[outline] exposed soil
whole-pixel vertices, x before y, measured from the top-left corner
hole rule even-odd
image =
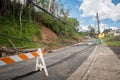
[[[54,40],[58,38],[56,34],[51,30],[43,26],[42,25],[41,32],[43,41],[49,44],[54,41]],[[1,47],[0,50],[0,57],[4,57],[8,55],[8,56],[11,55],[15,55],[16,51],[17,50],[10,50],[12,49],[8,50],[10,49],[4,49],[7,51],[4,51]],[[35,42],[39,42],[40,44],[40,40],[36,35],[32,35],[33,37],[33,39]],[[16,52],[19,53],[21,52]],[[39,43],[35,43],[37,44]],[[41,43],[42,43],[42,42],[41,41]]]
[[[52,31],[49,29],[45,27],[42,27],[41,29],[42,39],[47,43],[49,43],[58,38],[56,34]]]
[[[118,57],[120,60],[120,46],[118,47],[110,47],[112,50]],[[111,42],[120,41],[120,36],[115,36],[109,40]]]
[[[118,57],[120,60],[120,47],[110,47],[112,50]]]

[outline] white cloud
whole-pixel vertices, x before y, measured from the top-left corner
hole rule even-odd
[[[117,27],[114,26],[112,27],[109,28],[113,30],[119,29]]]
[[[100,25],[100,32],[102,32],[106,29],[110,29],[114,30],[119,29],[115,26],[108,26],[108,25],[101,22]],[[89,31],[89,28],[88,27],[90,26],[86,25],[83,25],[79,26],[79,31]],[[97,32],[98,30],[98,26],[95,27],[93,24],[90,25],[94,27]]]
[[[83,3],[80,5],[79,10],[82,10],[83,12],[82,16],[81,14],[82,17],[93,16],[95,17],[96,16],[96,12],[100,13],[99,14],[100,19],[104,19],[108,18],[114,20],[112,21],[116,21],[120,20],[120,3],[116,5],[112,3],[112,0],[83,0]]]
[[[100,23],[100,32],[102,32],[106,29],[109,29],[108,25],[103,23]]]
[[[82,31],[88,31],[89,30],[87,25],[82,25],[80,26],[79,27],[79,32]]]
[[[108,26],[107,24],[101,23],[100,24],[100,32],[102,32],[106,29],[110,29],[114,30],[119,29],[115,26]]]

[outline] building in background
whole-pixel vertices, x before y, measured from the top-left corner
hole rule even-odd
[[[119,35],[120,35],[120,29],[115,29],[117,30],[113,30],[113,34],[114,36]]]

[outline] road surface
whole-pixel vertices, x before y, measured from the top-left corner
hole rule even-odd
[[[33,70],[35,69],[35,59],[31,59],[29,60],[16,63],[15,63],[8,65],[0,67],[0,80],[66,80],[79,66],[83,63],[93,50],[95,47],[95,45],[91,44],[93,42],[89,42],[89,44],[83,43],[84,44],[79,44],[67,47],[67,48],[60,49],[56,51],[51,52],[53,53],[48,53],[44,55],[45,60],[47,67],[49,75],[50,76],[46,77],[44,71],[37,71]]]

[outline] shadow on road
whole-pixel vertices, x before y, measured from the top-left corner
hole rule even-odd
[[[11,79],[7,79],[10,80],[17,80],[17,79],[26,77],[36,73],[40,71],[39,70],[37,71],[33,71],[20,76],[15,77]]]
[[[72,57],[73,57],[77,54],[87,51],[90,47],[94,46],[96,44],[93,44],[84,49],[80,51],[76,52],[74,52],[74,54],[67,57],[63,59],[58,62],[52,64],[46,67],[49,68],[53,66],[63,62],[63,61],[67,60]],[[40,72],[38,71],[31,71],[33,72],[29,72],[25,74],[18,76],[15,77],[11,79],[7,79],[10,80],[15,80],[23,78],[34,74]]]

